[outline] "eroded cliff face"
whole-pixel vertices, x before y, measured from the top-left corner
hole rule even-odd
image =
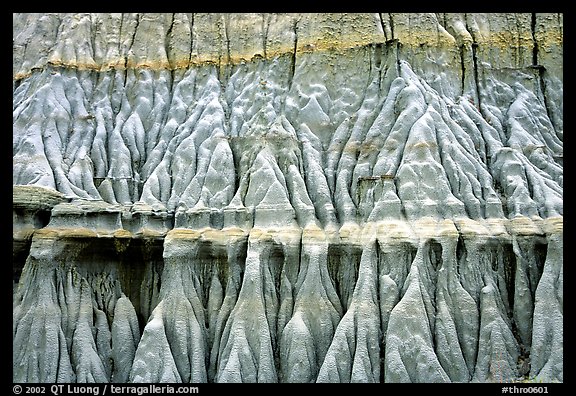
[[[544,381],[563,381],[563,17],[556,14],[13,14],[13,272],[13,381],[32,382],[489,382],[533,378]]]

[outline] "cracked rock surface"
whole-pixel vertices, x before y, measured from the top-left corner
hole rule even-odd
[[[490,382],[522,380],[563,382],[563,14],[375,14],[13,14],[13,381],[22,382]]]

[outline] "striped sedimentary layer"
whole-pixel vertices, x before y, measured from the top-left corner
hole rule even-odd
[[[562,15],[548,14],[218,14],[14,14],[13,197],[14,226],[13,379],[26,382],[432,382],[507,381],[529,377],[549,381],[563,381],[563,246]]]

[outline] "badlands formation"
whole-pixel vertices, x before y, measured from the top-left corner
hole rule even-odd
[[[521,380],[563,382],[563,16],[559,14],[13,14],[13,378],[14,382],[506,382]]]

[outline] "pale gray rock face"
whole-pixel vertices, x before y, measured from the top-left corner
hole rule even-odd
[[[13,381],[19,382],[438,382],[563,381],[563,14],[13,14]]]

